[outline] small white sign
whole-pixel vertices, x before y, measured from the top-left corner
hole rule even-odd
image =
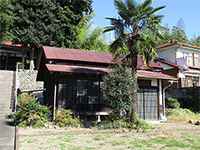
[[[151,86],[156,87],[154,86],[158,86],[158,84],[157,79],[152,79],[151,82]]]

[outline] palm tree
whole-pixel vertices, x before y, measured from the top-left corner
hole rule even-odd
[[[110,46],[112,51],[116,56],[120,53],[125,49],[128,53],[128,57],[131,63],[132,73],[135,79],[135,84],[133,88],[133,100],[130,117],[130,121],[136,121],[136,117],[135,117],[137,109],[137,78],[136,74],[137,62],[137,58],[138,54],[142,54],[147,60],[151,59],[152,55],[155,51],[154,47],[156,38],[160,37],[157,28],[159,26],[162,16],[154,14],[165,7],[164,6],[155,8],[152,7],[152,0],[144,0],[144,2],[139,4],[134,0],[114,0],[114,4],[118,12],[119,16],[118,18],[106,18],[111,21],[111,25],[105,28],[105,32],[114,31],[115,35],[115,39]],[[152,38],[150,38],[150,34]]]

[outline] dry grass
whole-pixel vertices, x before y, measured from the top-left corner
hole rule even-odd
[[[184,109],[180,108],[178,109],[168,109],[167,112],[167,117],[169,122],[188,122],[190,120],[200,120],[200,114],[196,113],[193,112],[187,109]]]
[[[162,149],[162,150],[181,149],[189,149],[193,150],[200,149],[200,126],[193,126],[189,124],[178,123],[167,123],[165,124],[159,124],[155,125],[156,127],[152,130],[144,133],[140,132],[138,133],[134,131],[129,132],[128,130],[107,130],[85,129],[70,129],[66,130],[50,129],[19,129],[19,142],[20,150],[122,150],[149,150],[153,149],[157,150]]]

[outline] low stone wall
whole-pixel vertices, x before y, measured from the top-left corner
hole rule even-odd
[[[17,83],[16,82],[18,89],[19,87],[22,91],[26,91],[39,90],[43,89],[43,82],[37,82],[36,80],[38,71],[34,70],[20,70],[16,72],[16,76],[17,74],[16,79],[17,77],[16,81]]]

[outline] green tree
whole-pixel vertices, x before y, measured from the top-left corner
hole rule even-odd
[[[57,10],[58,12],[57,7],[53,1],[51,0],[14,0],[12,3],[12,10],[14,14],[15,17],[13,19],[13,25],[11,29],[11,33],[13,34],[13,40],[16,42],[24,44],[24,45],[32,47],[37,46],[41,44],[46,45],[50,45],[52,41],[55,41],[56,32],[59,28],[58,23],[59,21],[56,16]]]
[[[177,26],[175,26],[171,29],[167,27],[162,27],[162,25],[159,29],[160,32],[162,36],[162,38],[156,41],[157,45],[164,44],[170,41],[170,40],[174,40],[179,42],[188,43],[189,43],[189,40],[186,34],[184,29]]]
[[[112,44],[111,45],[111,49],[113,50],[114,54],[118,53],[118,50],[126,48],[129,54],[129,58],[131,63],[133,77],[136,78],[135,83],[133,87],[132,104],[132,111],[130,116],[130,120],[132,121],[136,121],[136,116],[135,118],[137,107],[137,77],[136,75],[137,57],[141,50],[138,43],[144,43],[141,41],[145,41],[144,35],[143,33],[148,31],[149,34],[154,34],[156,38],[158,34],[159,35],[157,28],[159,24],[162,17],[163,16],[156,15],[154,14],[165,7],[160,7],[154,8],[151,6],[152,2],[152,0],[146,0],[142,3],[139,4],[135,2],[137,1],[131,0],[127,0],[124,2],[121,0],[115,0],[114,3],[120,17],[116,18],[108,18],[111,22],[111,26],[106,27],[105,32],[112,31],[116,32],[115,33],[116,37]],[[148,54],[151,54],[150,50]],[[148,43],[151,44],[151,42]]]
[[[58,24],[60,28],[61,29],[57,31],[56,40],[56,46],[63,47],[67,47],[76,48],[78,43],[79,29],[77,26],[92,12],[92,8],[91,3],[92,5],[92,0],[56,0],[56,3],[57,1],[59,5],[58,18],[59,22]]]
[[[76,42],[77,34],[76,26],[78,25],[84,15],[91,12],[91,1],[79,0],[67,1],[69,0],[13,0],[12,3],[12,11],[14,15],[13,21],[13,25],[10,30],[10,31],[13,36],[13,41],[24,45],[32,50],[32,54],[31,58],[33,58],[34,53],[34,49],[39,47],[41,45],[46,45],[62,47],[74,47],[74,43]],[[33,59],[31,62],[31,66],[33,66]]]
[[[107,51],[109,50],[109,46],[108,45],[103,38],[103,30],[101,28],[97,27],[93,29],[92,28],[92,21],[91,23],[92,16],[90,15],[88,16],[86,16],[80,23],[78,27],[78,31],[77,44],[76,43],[77,48],[79,48],[89,50],[103,51]]]
[[[187,43],[188,41],[187,35],[186,34],[184,30],[176,26],[175,25],[172,29],[170,37],[170,39],[175,40],[179,42],[182,42]]]
[[[8,32],[13,21],[13,16],[11,11],[9,10],[10,0],[0,0],[0,41],[9,39],[11,38]]]
[[[41,44],[44,45],[53,45],[67,47],[72,47],[77,35],[76,27],[79,23],[83,16],[91,11],[91,1],[77,0],[70,1],[60,0],[54,1],[56,0],[28,0],[24,1],[18,0],[14,0],[12,3],[12,10],[14,14],[13,24],[11,32],[14,36],[14,41],[17,42],[25,44],[23,45],[37,46]]]
[[[196,46],[200,46],[200,36],[196,37],[195,36],[192,40],[191,38],[191,42],[190,43]]]
[[[105,76],[103,80],[104,82],[103,91],[106,103],[115,111],[113,112],[119,115],[123,112],[127,115],[128,114],[130,114],[132,99],[132,92],[133,92],[132,88],[134,83],[134,79],[131,72],[131,69],[128,67],[120,65],[118,65],[113,68],[111,73],[109,75]]]

